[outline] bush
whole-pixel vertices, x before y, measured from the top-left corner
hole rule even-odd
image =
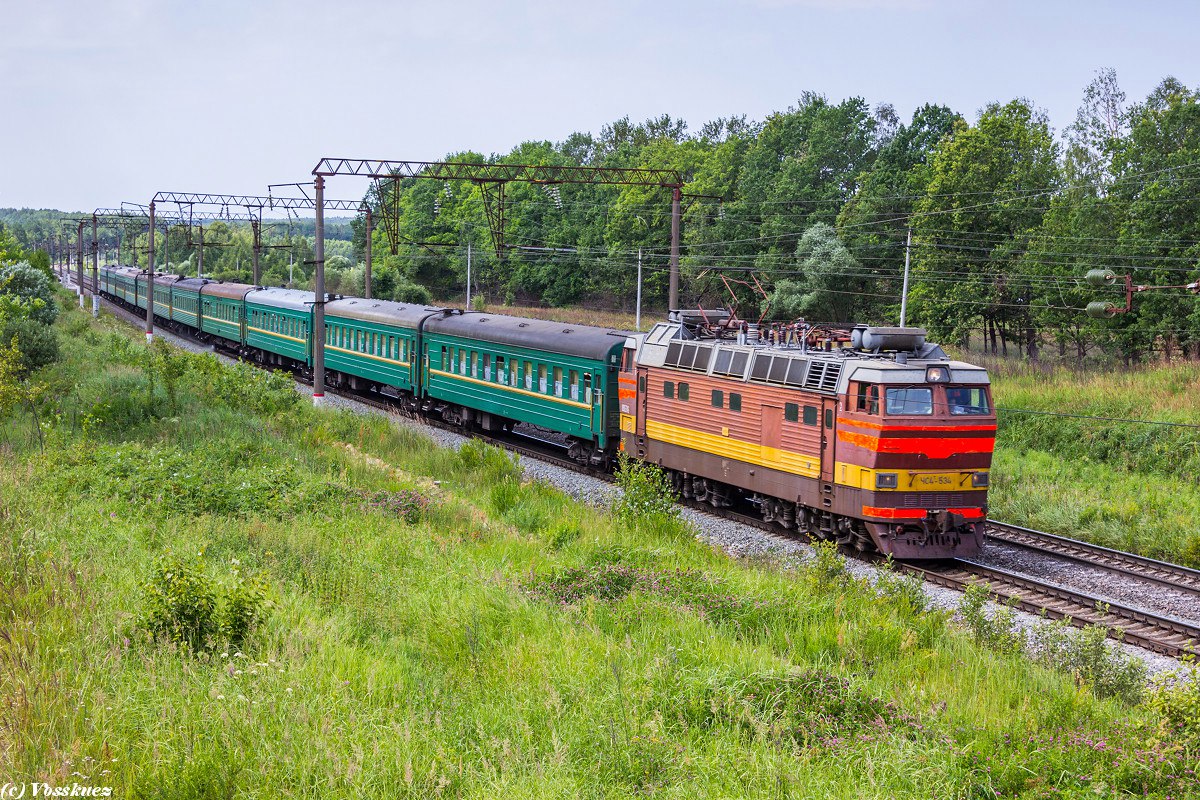
[[[138,624],[153,637],[164,639],[192,652],[210,649],[221,641],[239,647],[266,616],[266,592],[260,580],[243,576],[235,560],[228,585],[221,587],[210,577],[201,561],[189,562],[170,556],[158,559],[150,579],[143,586],[143,608]]]
[[[1172,743],[1193,755],[1200,753],[1200,668],[1194,658],[1185,660],[1183,669],[1156,678],[1147,698],[1147,704],[1161,717],[1160,732],[1163,741]]]
[[[399,302],[410,303],[422,305],[429,305],[432,301],[432,295],[425,287],[415,283],[401,280],[396,285],[392,293],[392,300]]]
[[[42,271],[23,261],[0,268],[0,294],[14,299],[25,311],[27,316],[46,326],[52,325],[58,317],[59,308],[55,301],[52,280]]]
[[[188,564],[178,559],[163,557],[158,561],[150,578],[144,585],[143,611],[139,619],[140,625],[154,637],[161,637],[182,647],[197,651],[208,648],[216,638],[218,631],[216,594],[201,564]]]
[[[989,587],[973,584],[968,586],[959,609],[959,614],[977,643],[991,649],[1006,653],[1020,652],[1024,646],[1024,638],[1021,631],[1016,626],[1014,609],[1011,605],[1000,608],[993,616],[988,616],[985,610],[985,606],[990,596]]]
[[[0,318],[0,345],[8,346],[14,343],[20,354],[20,372],[23,376],[58,360],[60,352],[57,335],[52,328],[33,317],[17,317]]]
[[[615,476],[621,492],[614,504],[614,514],[623,522],[629,524],[648,519],[666,519],[678,517],[679,509],[675,504],[676,498],[669,475],[658,466],[633,459],[623,453],[619,455],[618,467]]]

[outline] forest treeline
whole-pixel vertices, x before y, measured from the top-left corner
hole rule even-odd
[[[638,124],[625,117],[592,133],[575,133],[560,142],[524,142],[507,154],[449,153],[445,161],[675,169],[684,176],[681,255],[683,305],[726,306],[733,288],[743,316],[795,317],[826,322],[897,323],[908,235],[912,268],[907,319],[945,341],[1038,358],[1048,349],[1076,360],[1093,354],[1137,362],[1152,357],[1200,357],[1200,301],[1185,290],[1157,290],[1135,296],[1134,312],[1099,321],[1083,313],[1088,302],[1107,299],[1123,307],[1123,291],[1089,287],[1081,278],[1090,269],[1110,269],[1143,285],[1180,285],[1196,280],[1200,248],[1200,94],[1170,77],[1139,102],[1128,102],[1112,70],[1101,70],[1085,89],[1075,121],[1062,132],[1052,131],[1044,112],[1025,99],[987,105],[973,121],[945,106],[927,104],[903,121],[887,103],[872,107],[858,96],[839,102],[808,92],[793,106],[756,123],[743,116],[713,120],[695,129],[667,115]],[[647,306],[666,306],[671,207],[669,191],[657,187],[511,183],[506,186],[504,258],[494,251],[479,187],[469,182],[407,179],[367,191],[368,201],[398,209],[398,227],[390,233],[378,216],[372,243],[376,295],[411,299],[458,297],[465,285],[469,243],[474,288],[494,300],[630,308],[636,293],[638,255],[641,251]],[[205,251],[205,273],[226,278],[249,276],[249,232],[242,225],[215,223],[205,235],[230,244]],[[364,225],[358,218],[327,249],[331,291],[361,290]],[[291,234],[292,249],[271,250],[266,282],[284,283],[287,264],[311,261],[311,241],[297,228]],[[183,239],[171,248],[193,270],[195,257]],[[312,267],[304,262],[292,280],[305,281]],[[762,285],[768,302],[747,285]]]

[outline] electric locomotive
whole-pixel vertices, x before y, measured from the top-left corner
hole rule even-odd
[[[722,507],[750,501],[766,520],[864,550],[874,549],[901,559],[969,557],[981,549],[996,423],[985,369],[949,358],[938,345],[926,342],[923,329],[859,327],[844,333],[795,325],[778,329],[769,340],[758,335],[755,325],[733,331],[711,312],[683,312],[672,322],[656,325],[627,356],[621,414],[622,448],[629,454],[668,469],[680,495]]]

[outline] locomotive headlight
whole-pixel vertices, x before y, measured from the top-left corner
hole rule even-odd
[[[878,489],[893,489],[898,487],[898,473],[876,473],[875,478],[875,487]]]
[[[973,488],[987,488],[989,485],[989,473],[984,472],[972,473],[971,483]]]
[[[950,377],[950,369],[946,366],[929,366],[926,370],[926,383],[945,383],[949,381]]]

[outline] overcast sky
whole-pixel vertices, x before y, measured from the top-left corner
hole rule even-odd
[[[986,103],[1025,96],[1046,111],[1057,131],[1072,121],[1084,87],[1100,67],[1113,67],[1131,102],[1141,100],[1167,74],[1198,87],[1200,3],[1087,0],[761,0],[624,2],[545,0],[523,2],[322,0],[0,0],[0,207],[49,207],[78,211],[148,199],[160,190],[262,194],[268,183],[309,180],[320,156],[436,160],[453,151],[505,152],[525,139],[560,141],[574,131],[592,131],[626,114],[636,121],[666,113],[688,120],[693,130],[714,117],[745,114],[755,120],[794,104],[806,89],[839,101],[851,95],[893,104],[905,121],[923,102],[945,103],[972,120]],[[331,178],[329,197],[360,197],[366,185],[356,178]]]

